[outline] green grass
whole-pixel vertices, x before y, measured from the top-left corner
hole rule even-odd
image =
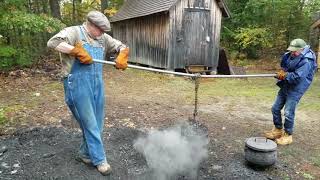
[[[9,106],[0,108],[0,125],[3,125],[7,123],[8,122],[8,118],[6,114],[10,112],[16,111],[17,112],[21,110],[22,108],[23,110],[23,106],[21,105],[11,105],[13,106]]]
[[[289,148],[281,148],[281,156],[284,157],[292,157],[303,154],[304,153],[299,150],[295,148],[287,147]]]
[[[7,122],[7,118],[6,118],[4,109],[2,108],[0,108],[0,125],[5,124]]]
[[[42,90],[47,91],[54,91],[60,89],[61,89],[62,85],[63,86],[61,82],[57,81],[53,81],[55,82],[51,82],[47,84],[44,84],[46,85],[42,88],[45,88]]]
[[[212,102],[213,98],[227,99],[225,98],[231,99],[235,103],[239,101],[249,104],[259,103],[260,104],[272,105],[280,88],[276,84],[276,79],[272,78],[259,78],[237,79],[202,79],[200,83],[198,96],[201,103]],[[144,84],[148,84],[148,87],[158,88],[164,93],[170,93],[170,91],[176,91],[183,94],[187,102],[192,103],[194,98],[194,82],[191,80],[186,80],[186,78],[178,77],[165,76],[161,74],[137,70],[129,69],[129,73],[135,76],[139,77],[139,81],[143,81]],[[320,72],[315,77],[311,87],[302,98],[298,106],[299,110],[316,111],[320,109]]]
[[[218,79],[202,80],[199,91],[199,95],[205,102],[205,99],[217,97],[232,97],[235,101],[239,99],[244,98],[250,103],[255,102],[273,103],[276,97],[279,87],[275,85],[276,80],[272,78],[252,78],[248,79]],[[315,111],[320,109],[320,73],[318,73],[315,78],[313,83],[311,87],[303,97],[300,102],[299,107],[300,110],[306,110]]]
[[[12,105],[4,107],[0,107],[0,125],[4,125],[9,122],[9,117],[7,117],[8,113],[14,112],[18,112],[25,108],[27,106],[15,104],[13,105]]]
[[[315,77],[313,82],[310,88],[302,98],[300,103],[299,105],[299,109],[303,109],[313,111],[319,111],[320,109],[320,72],[318,72]]]
[[[311,156],[311,161],[315,166],[320,167],[320,155],[312,157]]]
[[[308,173],[304,172],[303,175],[304,178],[307,179],[315,179],[314,176]]]
[[[240,79],[219,79],[212,81],[204,82],[200,84],[201,92],[204,96],[208,96],[227,97],[227,96],[236,98],[238,97],[257,98],[266,100],[270,100],[273,99],[274,95],[275,94],[277,89],[275,85],[274,84],[274,80],[266,79],[250,79],[246,80]]]

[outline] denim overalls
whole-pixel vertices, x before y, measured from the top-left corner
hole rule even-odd
[[[78,60],[75,60],[70,73],[67,78],[64,79],[65,101],[75,118],[79,124],[83,134],[83,140],[81,144],[79,153],[81,157],[90,159],[95,166],[107,161],[103,146],[102,135],[104,123],[104,106],[105,102],[103,77],[102,74],[103,68],[102,64],[94,63],[89,65],[83,64]],[[83,26],[79,26],[80,32],[80,37],[83,43],[83,46],[93,59],[104,59],[104,48],[101,44],[99,47],[89,44],[84,34],[84,30]]]

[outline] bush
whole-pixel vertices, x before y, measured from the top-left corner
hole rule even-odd
[[[15,10],[15,11],[8,13],[6,12],[0,15],[0,70],[9,70],[15,68],[27,67],[33,64],[33,62],[46,52],[46,44],[49,36],[53,33],[58,31],[65,26],[58,20],[48,16],[44,14],[31,14],[23,11],[19,11]]]
[[[0,69],[7,69],[15,64],[14,61],[14,57],[15,57],[17,52],[13,47],[7,46],[0,46]]]
[[[17,66],[20,67],[28,67],[33,64],[33,59],[37,58],[36,57],[36,56],[31,53],[30,53],[28,49],[21,49],[17,50],[13,47],[9,46],[0,46],[0,70],[9,70]]]
[[[271,42],[270,36],[266,28],[240,28],[235,36],[236,43],[240,50],[246,54],[248,58],[258,58],[258,51],[262,49],[263,48],[267,48],[271,46]]]

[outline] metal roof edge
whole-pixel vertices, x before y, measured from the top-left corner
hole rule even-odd
[[[133,17],[130,17],[117,20],[112,20],[112,16],[110,19],[110,22],[116,22],[123,21],[136,18],[147,16],[154,14],[166,12],[170,11],[168,10],[164,10],[162,11],[150,13],[145,14]]]
[[[181,0],[175,0],[175,2],[167,9],[165,9],[161,11],[149,13],[143,14],[137,16],[131,17],[125,17],[123,18],[119,17],[114,20],[112,17],[109,18],[110,22],[117,22],[135,18],[147,16],[158,13],[169,11]],[[227,18],[230,18],[231,16],[230,10],[228,8],[224,0],[215,0],[217,3],[219,7],[222,11],[222,15]],[[122,7],[118,10],[120,11],[123,7]]]

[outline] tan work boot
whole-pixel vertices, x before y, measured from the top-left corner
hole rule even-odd
[[[288,145],[292,143],[293,142],[292,135],[290,135],[286,132],[284,132],[284,134],[279,138],[275,140],[278,145]]]
[[[96,166],[98,171],[103,175],[105,176],[110,174],[111,172],[111,166],[107,163],[105,162],[101,164]]]
[[[284,131],[283,129],[279,129],[275,127],[272,127],[274,128],[270,131],[265,132],[264,135],[267,139],[271,139],[272,140],[280,138],[284,132]]]

